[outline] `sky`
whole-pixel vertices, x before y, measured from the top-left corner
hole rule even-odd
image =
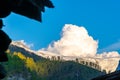
[[[42,14],[42,23],[39,22],[25,17],[17,14],[12,13],[7,17],[3,19],[5,27],[3,29],[10,37],[11,39],[15,41],[18,40],[23,40],[28,44],[33,44],[32,49],[37,50],[44,48],[47,48],[48,46],[56,41],[62,40],[61,39],[62,31],[64,28],[65,24],[71,24],[79,26],[79,27],[82,26],[87,30],[89,36],[92,36],[93,40],[93,41],[97,41],[98,46],[95,48],[99,49],[97,51],[97,53],[99,53],[107,51],[118,51],[119,53],[120,49],[120,25],[120,1],[118,0],[73,0],[51,0],[55,6],[55,8],[53,9],[46,8],[45,12],[43,13]]]

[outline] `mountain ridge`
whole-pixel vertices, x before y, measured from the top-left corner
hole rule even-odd
[[[67,56],[63,56],[58,54],[50,53],[49,51],[49,53],[45,51],[39,51],[41,50],[37,51],[32,50],[28,47],[27,46],[27,45],[21,41],[13,41],[10,45],[9,49],[13,52],[16,51],[21,52],[26,55],[30,57],[32,57],[36,60],[43,58],[48,58],[46,59],[50,58],[49,59],[55,58],[55,59],[59,58],[66,61],[68,60],[69,61],[73,60],[71,61],[76,61],[77,58],[79,60],[79,64],[81,59],[82,59],[87,62],[92,62],[100,66],[101,67],[101,71],[106,70],[107,73],[112,72],[114,72],[116,69],[118,65],[120,58],[118,57],[108,58],[98,57],[100,56],[92,57],[81,57],[83,58],[79,57]],[[109,66],[110,64],[111,66],[112,67]],[[29,56],[28,54],[29,52]]]

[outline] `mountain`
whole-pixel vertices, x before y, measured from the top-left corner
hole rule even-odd
[[[20,41],[16,41],[18,42],[12,42],[9,47],[9,51],[6,53],[8,53],[9,61],[7,63],[3,63],[8,73],[6,74],[8,74],[6,78],[3,80],[80,80],[78,79],[85,80],[89,80],[100,75],[102,75],[106,73],[101,71],[91,67],[87,65],[82,63],[83,64],[78,63],[78,61],[74,56],[73,58],[68,56],[61,56],[56,54],[50,53],[46,53],[42,51],[34,51],[30,49],[24,43]],[[86,63],[85,59],[81,59],[85,61],[84,63]],[[74,61],[69,59],[75,59]]]
[[[20,52],[25,55],[29,57],[31,57],[35,60],[39,60],[45,58],[52,60],[53,59],[57,60],[60,59],[66,61],[76,61],[77,58],[79,63],[82,61],[88,62],[89,63],[91,62],[97,65],[99,65],[99,66],[101,69],[101,71],[105,71],[104,70],[108,73],[110,72],[114,72],[116,69],[118,65],[120,58],[118,57],[119,58],[115,57],[111,58],[106,58],[97,56],[93,57],[77,57],[67,56],[63,56],[58,54],[52,53],[45,51],[39,50],[41,51],[36,51],[32,50],[27,46],[26,45],[23,41],[13,41],[10,46],[9,48],[11,52],[18,51],[16,52]]]
[[[43,59],[35,61],[34,62],[33,58],[27,57],[21,53],[18,52],[17,54],[12,53],[8,53],[9,61],[7,63],[3,64],[5,67],[7,71],[7,77],[3,80],[91,80],[91,79],[100,75],[106,74],[105,73],[89,67],[75,62],[73,61],[59,61],[55,60]]]
[[[10,44],[9,48],[12,53],[15,52],[20,52],[26,56],[31,57],[35,60],[39,60],[44,57],[36,55],[36,52],[28,48],[23,42],[19,41],[14,41]]]

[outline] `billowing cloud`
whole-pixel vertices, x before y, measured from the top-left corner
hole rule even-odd
[[[31,48],[35,45],[31,43],[29,44],[24,41],[25,40],[21,40],[17,41],[12,41],[12,44],[16,45],[27,48]]]
[[[66,56],[87,57],[91,57],[93,56],[101,58],[105,58],[120,57],[119,53],[115,51],[112,51],[113,50],[119,49],[120,47],[120,42],[115,43],[103,49],[101,49],[102,53],[101,54],[97,54],[98,42],[98,41],[93,39],[93,37],[89,35],[86,29],[82,26],[79,27],[79,26],[74,25],[70,24],[66,24],[63,28],[61,34],[62,32],[60,40],[56,41],[55,41],[46,48],[43,48],[37,51],[39,52],[39,51],[46,54],[51,55],[59,55]],[[33,44],[29,44],[24,41],[25,40],[21,40],[19,41],[14,41],[11,43],[18,45],[22,47],[29,48],[33,47]],[[108,52],[108,50],[112,50],[110,51],[112,52]]]
[[[97,54],[96,57],[103,58],[115,58],[120,57],[119,53],[116,51],[113,51],[109,52],[104,52],[100,54]]]
[[[75,25],[69,24],[67,24],[63,27],[61,39],[57,41],[54,42],[48,46],[48,48],[41,49],[41,51],[48,51],[50,52],[59,54],[65,56],[75,56],[80,57],[85,56],[83,57],[90,56],[94,56],[96,54],[98,46],[98,41],[94,40],[93,37],[89,36],[88,32],[87,31],[84,27],[81,26],[81,27]]]

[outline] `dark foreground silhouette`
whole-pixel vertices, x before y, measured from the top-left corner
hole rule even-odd
[[[11,39],[9,37],[5,32],[1,30],[3,25],[3,23],[1,19],[0,22],[0,62],[4,62],[8,61],[8,58],[6,53],[5,52],[8,48],[9,44],[11,43]],[[0,79],[2,79],[6,76],[6,72],[3,66],[0,64]]]
[[[0,0],[0,18],[2,18],[6,17],[12,12],[22,15],[27,17],[38,21],[42,21],[41,16],[42,12],[45,12],[45,7],[52,8],[54,8],[54,6],[50,0]]]
[[[44,12],[45,12],[45,7],[52,8],[54,8],[54,6],[50,0],[0,0],[0,19],[3,18],[4,18],[10,15],[11,12],[13,12],[17,14],[19,14],[32,19],[36,20],[40,22],[42,21],[41,17],[41,13]],[[3,23],[1,19],[0,21],[0,62],[4,62],[8,61],[7,54],[5,52],[8,48],[9,44],[11,43],[11,39],[9,37],[5,32],[1,30],[3,26]],[[0,67],[0,79],[4,78],[6,75],[6,73],[4,68],[1,64]]]

